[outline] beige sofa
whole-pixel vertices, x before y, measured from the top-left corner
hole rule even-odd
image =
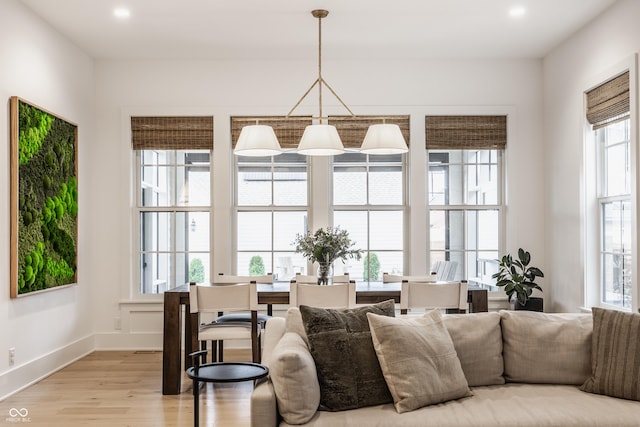
[[[581,391],[580,387],[592,374],[592,340],[593,322],[591,314],[550,314],[519,311],[504,311],[500,312],[444,316],[444,322],[452,340],[470,389],[473,396],[423,407],[399,414],[392,403],[334,412],[316,410],[304,426],[381,426],[449,427],[544,426],[575,427],[593,426],[604,427],[640,426],[640,402]],[[283,417],[280,409],[287,404],[275,394],[272,377],[256,385],[251,397],[251,418],[253,427],[289,426],[285,419],[301,419],[295,416]],[[263,356],[263,363],[268,366],[274,363],[272,356],[284,334],[296,330],[300,325],[292,327],[290,319],[274,318],[267,323]],[[311,385],[316,378],[306,378]],[[636,329],[635,344],[639,346]],[[637,370],[630,373],[639,376]]]

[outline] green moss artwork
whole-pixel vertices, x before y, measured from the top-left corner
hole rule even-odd
[[[10,97],[11,158],[11,298],[77,283],[77,228],[78,206],[77,167],[77,126],[18,97]]]

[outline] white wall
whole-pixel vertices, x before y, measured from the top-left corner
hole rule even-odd
[[[637,20],[640,15],[640,2],[632,0],[618,2],[589,25],[552,51],[543,61],[545,150],[546,174],[546,259],[547,271],[546,283],[551,283],[551,295],[555,304],[551,308],[555,311],[576,311],[585,304],[584,282],[586,265],[584,254],[584,190],[585,182],[583,158],[585,154],[583,137],[584,121],[583,93],[610,69],[640,50],[640,27]]]
[[[96,139],[87,160],[93,176],[89,184],[94,195],[90,208],[92,249],[85,259],[90,281],[95,284],[94,300],[97,348],[139,347],[158,348],[161,343],[162,307],[158,298],[142,305],[130,300],[130,289],[136,262],[132,253],[132,240],[136,234],[132,224],[132,162],[127,118],[132,114],[210,114],[215,116],[213,254],[213,272],[231,272],[232,229],[230,225],[232,194],[229,116],[236,115],[285,115],[316,77],[315,57],[305,61],[97,61],[96,66]],[[430,61],[333,61],[327,53],[323,61],[323,76],[356,114],[411,114],[410,195],[410,273],[417,274],[427,272],[425,183],[424,116],[430,114],[509,114],[509,137],[507,153],[507,251],[514,251],[521,246],[530,249],[538,266],[544,269],[544,179],[538,179],[545,174],[542,135],[542,63],[538,60]],[[295,113],[317,113],[317,99],[314,93]],[[325,113],[346,113],[329,94],[325,94]],[[314,197],[326,200],[327,188],[313,188]],[[326,161],[313,159],[314,174],[327,166]],[[328,219],[316,212],[311,227],[319,226]],[[121,322],[121,331],[113,327]]]
[[[93,144],[92,118],[93,98],[93,61],[15,0],[1,0],[0,8],[0,118],[0,234],[0,301],[0,398],[28,384],[94,349],[90,294],[93,284],[87,280],[86,254],[91,246],[89,223],[89,184],[86,179],[88,170],[87,154]],[[16,95],[78,124],[79,144],[79,285],[14,299],[9,298],[10,229],[9,190],[10,186],[9,97]],[[15,347],[15,365],[9,367],[8,350]]]

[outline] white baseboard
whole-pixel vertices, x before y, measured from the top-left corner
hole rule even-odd
[[[106,333],[96,333],[94,336],[96,350],[162,350],[163,344],[163,332],[157,332],[131,333],[114,332],[112,333],[108,332]]]
[[[63,347],[41,356],[33,360],[14,367],[0,375],[0,402],[12,395],[36,383],[63,368],[89,354],[95,350],[94,337],[92,334]]]

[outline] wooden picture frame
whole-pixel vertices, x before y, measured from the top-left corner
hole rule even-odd
[[[10,99],[10,168],[11,178],[10,297],[15,298],[71,285],[77,283],[77,220],[78,216],[77,163],[77,125],[13,95]]]

